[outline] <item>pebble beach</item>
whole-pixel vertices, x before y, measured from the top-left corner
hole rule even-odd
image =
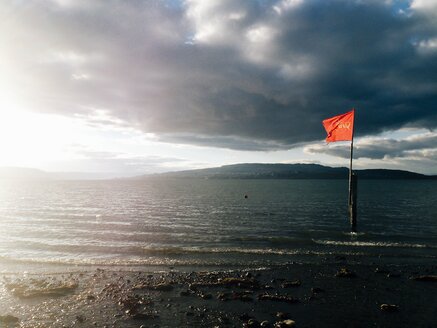
[[[240,268],[191,268],[185,267],[116,269],[112,268],[73,269],[50,273],[50,267],[46,272],[2,273],[1,286],[0,327],[24,327],[28,328],[51,327],[266,327],[434,327],[437,298],[437,265],[419,265],[361,264],[350,257],[325,258],[320,264],[313,264],[293,262],[285,265],[246,269]]]

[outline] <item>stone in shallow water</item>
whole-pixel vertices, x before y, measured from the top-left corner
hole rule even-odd
[[[75,281],[50,281],[43,279],[41,280],[31,280],[23,282],[21,281],[13,283],[7,283],[6,288],[15,296],[21,298],[55,297],[65,296],[74,292],[78,285]]]
[[[174,288],[171,284],[167,283],[149,284],[145,283],[147,284],[138,284],[132,287],[133,290],[138,290],[145,289],[157,291],[170,291],[174,289]]]
[[[19,319],[18,318],[11,315],[0,315],[0,323],[5,324],[9,324],[18,323],[19,321]]]
[[[155,313],[136,313],[130,318],[137,320],[143,320],[150,319],[154,319],[159,317],[159,315]]]
[[[289,317],[289,315],[287,313],[281,312],[277,312],[276,315],[276,317],[282,320],[290,318]]]
[[[254,289],[258,289],[259,287],[259,282],[251,278],[243,278],[227,277],[222,279],[218,279],[217,285],[221,285],[227,287],[236,286],[242,288]]]
[[[290,319],[286,319],[286,320],[276,322],[274,326],[276,328],[282,328],[295,327],[296,325],[295,321]]]
[[[258,321],[254,319],[249,319],[247,323],[247,327],[254,328],[256,328],[260,326]]]
[[[437,282],[437,275],[423,275],[421,276],[413,277],[412,279],[417,281],[428,282]]]
[[[282,288],[299,287],[301,285],[301,281],[300,280],[297,280],[293,281],[287,281],[282,284]]]
[[[298,299],[286,296],[280,295],[265,294],[262,294],[258,295],[258,300],[267,301],[273,301],[291,303],[298,303],[299,301]]]
[[[389,312],[396,312],[400,309],[399,308],[397,305],[391,304],[381,304],[380,309],[382,310],[380,311]]]
[[[96,299],[96,297],[94,295],[90,294],[86,296],[86,299],[90,301],[92,301]]]
[[[346,268],[341,268],[335,275],[336,277],[345,278],[349,278],[356,277],[356,274],[348,269]]]

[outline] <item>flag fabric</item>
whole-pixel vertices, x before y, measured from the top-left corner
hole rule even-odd
[[[351,111],[334,117],[323,120],[323,125],[327,133],[326,142],[351,141],[353,137],[354,119],[354,108]]]

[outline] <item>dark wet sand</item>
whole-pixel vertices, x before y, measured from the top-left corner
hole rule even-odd
[[[194,270],[186,268],[169,268],[161,272],[154,272],[154,268],[126,271],[106,268],[67,273],[3,274],[0,286],[0,327],[217,327],[292,327],[348,327],[436,327],[437,297],[437,265],[396,265],[360,264],[342,258],[321,264],[307,264],[293,263],[288,265],[246,270],[236,269],[226,270],[198,268]]]

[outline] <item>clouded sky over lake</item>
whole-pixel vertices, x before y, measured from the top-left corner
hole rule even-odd
[[[348,166],[348,142],[326,145],[322,119],[356,108],[356,167],[361,168],[385,167],[437,174],[437,12],[437,0],[396,1],[392,0],[347,1],[285,0],[278,1],[196,0],[127,1],[104,0],[4,0],[0,5],[0,166],[24,166],[56,171],[110,172],[125,175],[204,167],[243,162],[312,162],[330,165]]]

